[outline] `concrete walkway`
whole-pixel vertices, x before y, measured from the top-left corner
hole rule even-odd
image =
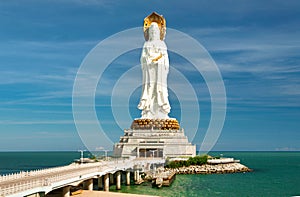
[[[159,196],[144,195],[136,194],[122,193],[112,192],[96,191],[90,191],[84,190],[81,194],[75,195],[72,196],[77,197],[157,197]]]

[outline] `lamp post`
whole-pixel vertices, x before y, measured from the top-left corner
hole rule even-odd
[[[81,153],[80,162],[81,165],[83,162],[83,155],[84,151],[87,151],[85,150],[79,150],[77,151]]]
[[[105,160],[107,160],[107,158],[108,154],[106,153],[110,150],[104,149],[104,147],[99,147],[98,146],[97,151],[102,151],[100,152],[104,151],[105,155]]]
[[[105,159],[107,162],[107,152],[110,150],[103,150],[105,153]]]

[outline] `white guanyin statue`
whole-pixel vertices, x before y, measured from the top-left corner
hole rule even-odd
[[[161,32],[162,30],[157,22],[152,22],[147,30],[147,36],[146,41],[144,44],[141,56],[141,62],[143,78],[143,88],[141,97],[138,109],[142,110],[142,119],[167,119],[170,117],[168,115],[171,109],[168,98],[167,79],[168,74],[169,70],[169,60],[167,50],[167,46],[163,40]]]

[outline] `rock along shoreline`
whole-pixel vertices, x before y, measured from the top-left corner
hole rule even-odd
[[[164,171],[167,172],[174,172],[177,174],[216,174],[233,173],[250,172],[254,171],[253,170],[242,164],[238,163],[228,163],[224,164],[210,164],[196,165],[192,165],[187,167],[171,168],[164,168]]]

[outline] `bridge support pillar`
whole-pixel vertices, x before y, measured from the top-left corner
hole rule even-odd
[[[121,189],[121,173],[119,170],[116,174],[116,189],[119,190]]]
[[[103,188],[103,176],[99,177],[98,178],[98,190],[102,190]]]
[[[105,174],[104,179],[104,191],[109,191],[109,174]]]
[[[114,184],[114,174],[110,174],[109,180],[111,185]]]
[[[139,170],[135,170],[134,173],[134,179],[135,181],[139,181],[140,179]]]
[[[134,181],[137,181],[137,172],[138,171],[134,170]]]
[[[70,197],[70,190],[71,186],[67,186],[63,188],[62,191],[62,197]]]
[[[83,187],[85,190],[91,190],[89,191],[93,190],[93,179],[89,179],[85,181],[84,180]]]
[[[126,171],[126,185],[130,185],[130,171]]]

